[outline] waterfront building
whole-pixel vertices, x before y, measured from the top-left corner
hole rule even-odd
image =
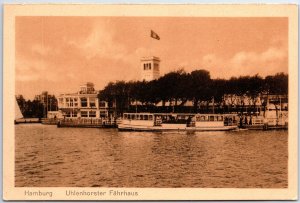
[[[225,105],[229,105],[238,106],[236,105],[251,106],[253,105],[258,106],[262,106],[263,103],[265,98],[262,97],[262,95],[258,95],[258,96],[253,98],[246,95],[241,95],[229,94],[225,94],[223,97],[224,103]]]
[[[160,60],[158,57],[152,56],[150,57],[142,57],[141,60],[141,80],[149,81],[157,79],[160,77]]]
[[[288,106],[288,96],[286,95],[276,95],[260,94],[255,97],[252,97],[245,95],[225,94],[223,97],[224,105],[228,105],[237,106],[237,105],[242,106],[254,106],[261,107],[265,105],[268,106],[269,104],[267,103],[277,104],[275,105],[279,110],[279,108],[287,110]]]
[[[58,105],[59,109],[63,116],[63,117],[74,118],[95,118],[108,117],[108,106],[107,102],[98,100],[98,93],[99,92],[94,89],[94,84],[90,82],[89,82],[81,86],[80,85],[80,89],[77,93],[65,94],[61,94],[58,98]]]
[[[59,119],[63,118],[63,116],[61,112],[59,111],[48,111],[47,114],[47,118],[50,119]]]

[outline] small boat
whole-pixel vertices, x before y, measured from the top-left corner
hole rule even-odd
[[[118,125],[118,130],[141,131],[225,131],[237,129],[236,115],[232,114],[175,114],[169,113],[165,114],[159,113],[124,113],[122,118]]]
[[[19,106],[17,102],[17,99],[15,99],[15,121],[14,119],[15,124],[18,124],[20,120],[24,118]]]

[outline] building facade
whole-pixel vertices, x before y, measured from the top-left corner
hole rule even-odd
[[[76,93],[68,94],[61,94],[58,98],[58,106],[59,110],[64,118],[66,117],[69,118],[100,118],[107,117],[108,115],[108,106],[107,102],[101,101],[99,101],[98,97],[98,93],[99,92],[94,89],[94,84],[89,82],[79,87],[80,91]]]
[[[58,107],[57,102],[57,100],[55,96],[50,94],[46,91],[44,91],[40,94],[35,96],[34,100],[37,101],[43,105],[43,117],[47,117],[48,111],[57,111]]]
[[[145,57],[141,58],[141,80],[148,81],[154,80],[159,78],[160,76],[160,59],[157,57],[154,56],[150,57]]]

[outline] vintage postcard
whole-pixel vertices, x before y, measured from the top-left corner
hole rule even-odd
[[[87,5],[46,5],[4,5],[4,54],[3,77],[4,81],[3,160],[3,199],[8,200],[294,200],[298,198],[297,140],[298,128],[298,5]]]

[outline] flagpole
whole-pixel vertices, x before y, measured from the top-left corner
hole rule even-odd
[[[150,46],[150,55],[152,56],[156,55],[154,53],[154,46],[155,42],[152,41],[159,40],[160,40],[160,38],[158,34],[151,29],[150,30],[150,41],[151,39]]]

